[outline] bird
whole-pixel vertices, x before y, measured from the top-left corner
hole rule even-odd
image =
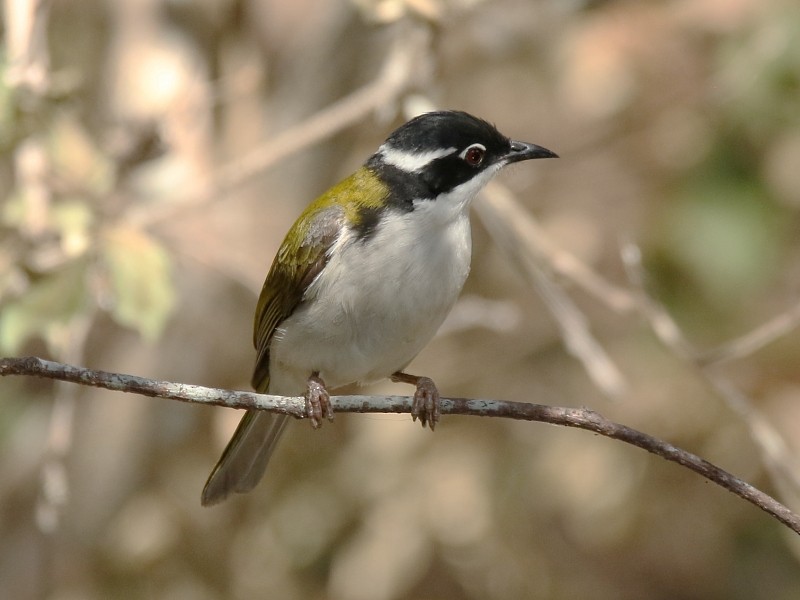
[[[349,384],[374,382],[385,378],[415,386],[411,417],[434,429],[440,417],[440,395],[432,378],[406,373],[405,368],[432,338],[458,298],[470,270],[471,254],[470,204],[476,195],[504,166],[531,159],[556,158],[557,154],[539,145],[509,139],[489,122],[462,111],[450,110],[424,113],[397,127],[360,168],[322,194],[303,211],[282,241],[261,290],[255,313],[253,341],[257,353],[251,384],[258,393],[306,397],[306,415],[315,429],[334,418],[329,391]],[[202,505],[215,505],[234,493],[247,493],[259,484],[289,416],[248,409],[210,475],[200,497]]]

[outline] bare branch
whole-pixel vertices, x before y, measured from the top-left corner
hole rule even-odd
[[[630,241],[622,245],[621,254],[626,273],[635,291],[636,302],[635,306],[641,315],[649,324],[654,333],[664,346],[669,349],[677,356],[696,365],[697,353],[686,339],[681,330],[664,307],[649,295],[646,290],[644,269],[641,262],[642,256],[639,247]]]
[[[554,243],[527,209],[521,205],[508,188],[498,181],[492,181],[483,189],[481,202],[475,203],[475,210],[483,221],[490,219],[502,219],[507,228],[513,231],[518,254],[544,263],[556,273],[572,282],[613,310],[619,313],[627,313],[636,309],[636,299],[629,291],[608,281],[575,256]]]
[[[798,460],[780,433],[759,411],[748,396],[734,385],[718,368],[724,361],[746,356],[784,334],[794,327],[800,314],[797,307],[781,314],[749,333],[706,353],[699,352],[691,345],[666,309],[646,292],[640,250],[634,243],[627,243],[622,246],[622,256],[628,276],[637,292],[639,310],[661,342],[678,357],[694,368],[700,377],[704,378],[734,412],[740,415],[760,453],[764,464],[774,483],[782,493],[792,499],[797,499],[800,492],[800,479],[798,475]]]
[[[627,387],[625,379],[611,358],[592,334],[586,318],[569,297],[544,269],[541,264],[548,264],[555,269],[570,267],[570,276],[588,290],[614,307],[619,307],[632,298],[622,290],[617,289],[595,274],[571,255],[563,251],[556,254],[554,247],[545,242],[545,236],[533,218],[517,202],[511,193],[499,183],[492,182],[483,190],[483,201],[476,204],[475,209],[498,247],[519,269],[537,291],[558,324],[567,350],[580,361],[592,381],[608,396],[616,399],[623,395]]]
[[[146,227],[165,221],[186,208],[193,209],[221,198],[224,192],[230,191],[282,160],[331,136],[384,107],[393,105],[427,69],[421,67],[426,61],[425,51],[431,42],[431,34],[427,28],[416,27],[398,30],[392,47],[376,79],[342,99],[329,105],[299,124],[271,138],[259,146],[216,171],[208,188],[200,197],[184,198],[177,202],[170,203],[157,210],[148,205],[144,208],[132,208],[125,216],[126,222]]]
[[[546,423],[582,429],[630,444],[690,469],[760,508],[794,531],[800,534],[800,516],[765,493],[709,462],[669,443],[621,424],[610,421],[595,411],[584,408],[555,407],[529,403],[463,398],[442,398],[442,413],[490,417],[498,417]],[[305,400],[301,397],[286,397],[210,388],[200,386],[152,380],[135,376],[94,370],[48,361],[36,357],[0,358],[0,376],[23,375],[42,377],[113,390],[196,403],[242,409],[267,410],[300,418],[305,418]],[[410,413],[412,398],[396,396],[354,396],[333,396],[331,400],[337,412],[378,413]]]

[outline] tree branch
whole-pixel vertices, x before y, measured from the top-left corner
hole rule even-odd
[[[519,402],[458,398],[444,398],[441,407],[442,414],[451,414],[506,418],[540,422],[582,429],[636,446],[658,456],[686,467],[760,508],[800,535],[800,516],[767,494],[709,462],[669,443],[621,424],[610,421],[591,409],[558,407]],[[195,385],[152,380],[136,376],[89,369],[45,360],[35,357],[0,358],[0,376],[21,375],[41,377],[112,390],[195,403],[241,409],[266,410],[305,419],[305,401],[303,397],[287,397],[211,388]],[[331,400],[336,412],[377,413],[409,413],[411,409],[411,398],[398,396],[333,396]]]
[[[134,207],[125,214],[124,221],[142,227],[149,227],[174,217],[176,213],[189,208],[195,211],[200,207],[221,198],[224,194],[252,178],[286,157],[311,146],[360,121],[372,112],[393,104],[430,70],[427,51],[431,42],[431,33],[428,27],[403,27],[396,30],[392,46],[377,77],[372,81],[343,98],[332,103],[293,127],[272,137],[257,147],[220,168],[213,176],[208,188],[195,196],[159,206]]]

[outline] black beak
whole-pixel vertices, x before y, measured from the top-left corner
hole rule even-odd
[[[517,141],[511,141],[511,148],[505,159],[506,164],[532,159],[549,158],[558,158],[558,155],[550,150],[535,144]]]

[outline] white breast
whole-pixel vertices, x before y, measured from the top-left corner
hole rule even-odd
[[[433,336],[457,299],[469,271],[471,254],[471,239],[468,209],[470,197],[464,198],[462,193],[460,198],[441,197],[436,200],[418,202],[410,213],[392,212],[372,236],[360,241],[352,231],[344,230],[332,249],[329,262],[308,290],[305,304],[281,324],[272,343],[270,369],[271,379],[270,392],[286,394],[303,392],[307,376],[318,370],[329,388],[335,388],[353,382],[365,382],[384,378],[405,367]]]

